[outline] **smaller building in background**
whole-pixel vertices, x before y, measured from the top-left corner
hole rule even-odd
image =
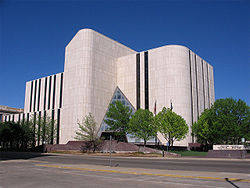
[[[11,118],[12,116],[14,122],[14,116],[15,114],[19,114],[23,113],[23,109],[19,108],[15,108],[6,106],[0,105],[0,122],[4,121],[3,117],[4,119],[4,117],[6,118],[8,117],[3,115],[7,115]]]

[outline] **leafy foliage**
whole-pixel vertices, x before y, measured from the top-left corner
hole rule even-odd
[[[55,141],[57,131],[56,124],[56,120],[53,120],[51,117],[47,116],[46,117],[38,116],[36,120],[36,124],[37,124],[35,129],[35,133],[37,137],[37,139],[43,143],[44,144],[53,144]]]
[[[19,122],[12,122],[12,121],[0,123],[0,141],[3,147],[3,148],[7,149],[22,150],[26,150],[30,148],[32,148],[36,146],[36,144],[43,143],[47,144],[55,142],[54,141],[55,136],[56,138],[56,133],[55,120],[53,120],[49,117],[43,118],[45,117],[40,117],[34,118],[34,117],[27,121],[26,120]]]
[[[197,141],[211,147],[214,144],[241,144],[241,138],[245,138],[246,140],[250,140],[250,107],[243,101],[239,99],[238,101],[231,98],[227,98],[225,99],[220,99],[216,100],[213,106],[209,109],[204,111],[201,115],[198,121],[192,126],[192,130],[193,134],[197,137]]]
[[[158,113],[156,117],[156,122],[158,126],[159,130],[159,131],[169,143],[170,146],[173,146],[174,141],[179,141],[185,138],[187,133],[188,133],[188,126],[183,118],[179,115],[169,109],[167,109],[164,107],[161,112]]]
[[[85,116],[85,117],[81,123],[78,123],[79,127],[78,131],[76,131],[76,135],[75,139],[85,141],[87,141],[85,146],[86,146],[88,150],[93,149],[93,151],[94,153],[96,149],[99,144],[100,144],[101,140],[98,135],[98,130],[94,118],[90,112],[89,115]]]
[[[30,123],[24,122],[21,124],[10,121],[11,122],[4,122],[0,123],[0,141],[2,144],[3,148],[15,149],[19,150],[20,149],[27,149],[28,146],[32,146],[31,145],[33,141],[33,136],[32,127]]]
[[[34,147],[35,138],[34,135],[35,137],[34,133],[35,135],[34,128],[35,130],[34,123],[32,121],[28,121],[24,120],[26,121],[22,121],[21,125],[20,123],[22,130],[22,138],[23,142],[22,145],[23,145],[22,147],[26,149],[32,147]]]
[[[198,122],[195,122],[192,127],[192,132],[196,137],[198,142],[206,146],[209,148],[208,146],[213,144],[215,142],[220,143],[222,137],[218,135],[224,134],[221,128],[219,128],[219,125],[211,123],[213,122],[212,115],[212,111],[207,109],[202,113],[202,114],[199,119]]]
[[[130,133],[136,137],[144,140],[144,146],[145,146],[147,141],[153,137],[155,137],[157,134],[157,127],[155,123],[153,113],[147,110],[140,109],[135,112],[135,113],[132,117],[129,122],[129,133]]]
[[[118,136],[119,135],[125,136],[128,132],[129,128],[128,124],[132,114],[132,110],[128,107],[124,105],[119,101],[117,101],[113,104],[110,104],[108,111],[106,114],[106,119],[104,120],[106,124],[110,126],[110,130],[115,132]]]

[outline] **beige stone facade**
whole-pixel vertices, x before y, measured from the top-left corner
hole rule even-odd
[[[77,122],[90,112],[94,115],[98,126],[100,126],[116,88],[118,87],[126,97],[135,109],[142,108],[146,108],[153,112],[155,103],[158,113],[164,106],[169,107],[172,100],[173,110],[184,118],[190,127],[197,119],[200,114],[214,102],[214,90],[213,67],[193,52],[184,46],[174,45],[169,45],[142,52],[137,52],[105,36],[90,29],[84,29],[79,31],[66,47],[64,72],[35,80],[26,83],[26,89],[24,111],[24,118],[36,114],[45,114],[51,116],[56,119],[59,132],[57,143],[66,143],[70,140],[74,140],[75,132],[78,127]],[[190,132],[185,140],[175,143],[175,145],[187,146],[188,143],[193,141]],[[160,134],[158,138],[161,143],[165,144],[166,142]]]

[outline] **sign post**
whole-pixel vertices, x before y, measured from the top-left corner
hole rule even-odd
[[[166,143],[167,148],[167,152],[168,152],[169,142]]]
[[[245,142],[245,138],[242,138],[241,140],[244,145]]]

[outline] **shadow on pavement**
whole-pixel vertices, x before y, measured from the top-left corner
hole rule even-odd
[[[234,187],[239,188],[241,187],[239,187],[227,178],[224,179]],[[238,180],[234,180],[234,182],[241,181],[243,179],[236,179]]]
[[[28,159],[40,157],[52,156],[54,155],[42,153],[36,152],[15,152],[5,151],[1,151],[0,154],[0,161],[9,160],[24,159]]]

